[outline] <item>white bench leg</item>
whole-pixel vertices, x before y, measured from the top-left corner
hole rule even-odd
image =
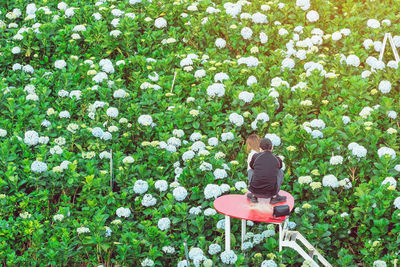
[[[283,251],[282,250],[282,237],[283,239],[282,234],[282,223],[279,223],[279,252]]]
[[[225,251],[229,251],[230,249],[230,217],[226,215],[225,216]]]
[[[243,243],[245,238],[246,230],[246,220],[242,219],[241,226],[241,248],[243,251]]]

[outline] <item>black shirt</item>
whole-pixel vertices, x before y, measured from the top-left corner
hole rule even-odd
[[[279,169],[282,168],[282,160],[274,155],[271,151],[267,151],[254,154],[250,162],[250,166],[254,171],[253,177],[250,184],[249,189],[252,193],[258,194],[273,195],[277,193],[277,177]]]

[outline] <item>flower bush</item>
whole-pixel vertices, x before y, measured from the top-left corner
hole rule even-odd
[[[255,1],[151,1],[147,0],[67,1],[38,0],[31,3],[24,1],[5,1],[0,3],[0,91],[0,261],[4,266],[59,265],[187,266],[183,241],[188,241],[190,263],[197,265],[278,266],[278,261],[289,266],[302,264],[302,258],[289,248],[278,254],[278,239],[274,225],[248,223],[248,232],[241,252],[239,223],[232,222],[232,251],[224,252],[224,219],[213,208],[213,200],[223,194],[247,192],[245,138],[252,133],[270,138],[284,163],[285,179],[282,188],[295,197],[295,211],[290,217],[290,227],[299,231],[335,266],[355,266],[359,263],[376,267],[397,264],[400,250],[400,194],[397,185],[400,170],[399,147],[399,69],[390,49],[386,48],[383,61],[378,60],[384,34],[391,31],[395,46],[400,48],[399,4],[390,0],[374,1],[339,0]]]

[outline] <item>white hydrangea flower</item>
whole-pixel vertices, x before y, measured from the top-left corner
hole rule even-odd
[[[226,133],[222,133],[221,136],[221,141],[223,142],[231,140],[235,139],[234,138],[234,136],[232,132],[228,132]]]
[[[311,176],[300,176],[298,179],[298,183],[301,184],[309,184],[313,181],[312,180]]]
[[[210,255],[214,255],[220,252],[221,250],[221,246],[219,244],[213,243],[215,244],[211,244],[209,247],[208,252]]]
[[[66,63],[64,60],[56,60],[54,64],[55,68],[60,69],[61,69],[65,68],[67,64]]]
[[[151,116],[149,115],[141,115],[138,119],[138,123],[144,126],[152,126],[154,124]]]
[[[147,192],[148,188],[149,187],[147,182],[143,180],[137,180],[134,184],[134,185],[133,189],[136,194],[142,194],[146,192]]]
[[[251,39],[253,33],[252,29],[248,27],[244,27],[243,29],[242,27],[241,34],[243,38],[249,40],[247,39]]]
[[[337,179],[334,175],[327,175],[323,177],[322,182],[323,186],[328,186],[332,188],[334,188],[339,187],[339,183]]]
[[[32,172],[41,173],[47,171],[47,164],[43,162],[39,161],[34,161],[31,165],[31,170]]]
[[[330,164],[333,165],[339,165],[343,163],[343,157],[339,155],[337,156],[332,156],[330,159]]]
[[[231,265],[235,264],[237,260],[237,256],[234,252],[233,250],[230,250],[222,252],[220,257],[222,262],[225,264],[227,264]]]
[[[319,15],[317,11],[311,10],[308,13],[307,11],[306,17],[308,21],[313,22],[317,21],[319,19]]]
[[[157,199],[155,198],[150,194],[145,194],[142,200],[141,204],[146,207],[154,206],[157,202]]]
[[[248,92],[249,91],[244,91],[238,94],[240,95],[238,96],[240,100],[244,101],[246,103],[250,103],[252,100],[254,96],[254,93]]]
[[[121,207],[116,210],[116,215],[119,217],[124,217],[126,218],[130,216],[131,214],[131,212],[129,208],[128,208]]]
[[[167,190],[168,189],[168,185],[167,181],[163,180],[157,180],[154,185],[155,185],[155,188],[161,192],[163,192]]]
[[[267,134],[263,137],[266,138],[270,139],[274,147],[275,146],[279,146],[281,144],[281,140],[280,137],[279,137],[275,134]]]
[[[209,97],[222,97],[225,93],[225,85],[221,83],[215,83],[207,87],[207,93]]]
[[[396,119],[397,117],[397,113],[395,111],[391,110],[389,112],[388,110],[387,116],[392,119]]]
[[[78,234],[86,233],[90,233],[90,232],[89,228],[85,227],[81,226],[83,227],[80,227],[76,229]]]
[[[167,26],[167,21],[162,17],[158,18],[157,18],[154,23],[154,26],[159,29],[164,28]]]
[[[162,231],[168,230],[169,229],[171,224],[171,220],[170,219],[165,217],[166,218],[163,218],[159,219],[158,224],[158,228]]]
[[[225,40],[221,38],[217,38],[215,42],[216,47],[219,48],[225,48],[226,44],[226,41]]]
[[[191,150],[187,150],[189,151],[184,152],[182,156],[182,160],[185,161],[187,161],[193,159],[195,155],[195,154],[196,153]]]
[[[385,261],[380,260],[376,260],[375,262],[374,260],[373,267],[387,267],[387,265]]]
[[[384,185],[389,184],[389,186],[393,186],[395,189],[397,185],[397,181],[394,178],[394,177],[389,176],[391,177],[387,177],[383,180],[385,181],[382,181],[381,185]]]
[[[173,195],[176,201],[182,201],[186,198],[187,194],[188,194],[186,189],[184,187],[180,186],[176,188],[173,191]]]
[[[227,171],[226,173],[225,169],[221,169],[217,168],[217,170],[216,168],[214,172],[213,172],[215,180],[222,179],[227,177]]]
[[[199,215],[201,212],[201,206],[197,206],[199,207],[193,207],[189,210],[189,214],[194,215]]]
[[[396,151],[391,148],[386,147],[383,147],[379,148],[377,152],[379,157],[380,158],[386,155],[389,155],[393,160],[396,156]]]
[[[261,267],[277,267],[278,265],[272,260],[265,260],[261,263]]]
[[[394,201],[393,203],[395,207],[395,208],[400,209],[400,197],[397,197]]]
[[[154,261],[148,258],[147,258],[141,262],[141,266],[144,267],[149,267],[154,266]]]
[[[391,87],[392,87],[390,82],[386,80],[384,80],[379,83],[379,90],[384,94],[389,93],[391,91]]]
[[[219,197],[222,193],[221,187],[215,184],[207,184],[207,185],[204,190],[205,199],[215,198]],[[228,185],[228,189],[229,191],[229,187]]]
[[[239,127],[243,125],[244,121],[244,120],[243,116],[240,115],[236,113],[231,113],[229,116],[229,121],[235,125]]]
[[[375,29],[380,27],[380,22],[378,20],[374,19],[369,19],[367,22],[367,26],[371,28]]]
[[[132,156],[128,156],[126,157],[121,161],[125,164],[130,164],[134,162],[135,161],[133,157]]]
[[[39,142],[39,135],[36,131],[32,130],[25,132],[24,141],[27,145],[32,146],[37,145]]]

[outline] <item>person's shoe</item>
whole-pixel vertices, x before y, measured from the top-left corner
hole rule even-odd
[[[273,204],[279,203],[281,202],[285,202],[286,200],[286,196],[282,196],[277,194],[277,196],[272,198],[271,197],[270,203]]]
[[[247,196],[248,200],[249,198],[251,202],[254,203],[258,203],[258,201],[257,197],[252,194],[253,193],[248,193]]]

